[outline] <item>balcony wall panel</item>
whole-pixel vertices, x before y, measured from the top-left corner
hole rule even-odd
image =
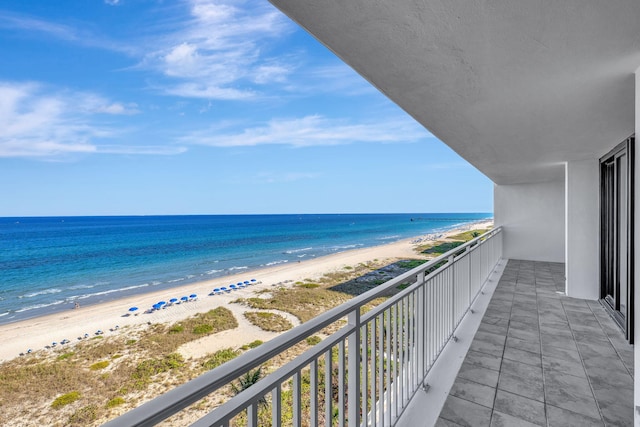
[[[503,226],[503,258],[524,259],[535,261],[556,262],[565,262],[565,182],[557,181],[530,184],[498,185],[494,186],[494,213],[496,226]]]

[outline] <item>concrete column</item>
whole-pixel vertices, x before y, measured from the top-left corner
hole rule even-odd
[[[567,162],[565,173],[565,210],[566,232],[565,238],[566,264],[566,294],[572,297],[595,300],[599,299],[599,172],[599,159]]]

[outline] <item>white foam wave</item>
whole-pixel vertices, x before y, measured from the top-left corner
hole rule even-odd
[[[178,282],[186,279],[184,278],[179,278],[177,279],[169,280],[168,283],[173,283]]]
[[[95,296],[105,295],[118,292],[140,288],[146,287],[150,285],[146,282],[145,284],[126,287],[117,289],[108,290],[100,292],[93,293],[81,295],[76,298],[78,299],[84,299],[89,298]]]
[[[266,266],[272,266],[288,262],[288,260],[278,260],[276,261],[275,261],[264,264]]]
[[[292,254],[300,252],[308,251],[313,249],[312,247],[308,247],[306,248],[298,249],[288,250],[283,253],[287,254]]]
[[[57,288],[50,288],[52,289],[48,289],[31,293],[20,296],[17,298],[30,298],[42,295],[53,294],[62,292],[62,290]]]
[[[0,313],[0,317],[6,316],[10,313],[8,312],[4,312],[6,313]]]
[[[214,270],[210,270],[205,273],[208,275],[210,275],[220,272],[224,271],[222,270],[218,270],[212,269]]]
[[[16,313],[23,312],[36,309],[49,307],[52,306],[62,304],[66,302],[68,302],[64,300],[57,300],[50,303],[44,304],[37,304],[30,306],[29,306],[16,310]]]
[[[353,249],[362,246],[364,246],[364,244],[353,244],[349,245],[335,246],[331,247],[332,250],[336,250]]]
[[[229,267],[229,271],[240,270],[248,269],[248,267],[246,266],[238,266],[240,267],[235,266],[230,268]]]
[[[389,236],[384,236],[376,239],[379,240],[392,240],[400,238],[400,235],[393,235]]]

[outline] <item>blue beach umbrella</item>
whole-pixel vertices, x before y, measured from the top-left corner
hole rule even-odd
[[[168,301],[171,303],[174,303],[178,301],[178,299],[176,298],[172,298]]]
[[[192,298],[197,298],[197,295],[196,294],[192,294],[191,293],[190,298],[194,299]]]
[[[245,286],[246,285],[249,285],[251,283],[248,281],[244,281]]]
[[[213,291],[216,292],[220,292],[220,288],[214,288]]]
[[[159,301],[157,304],[161,306],[164,305],[168,304],[164,301]]]
[[[251,279],[251,282],[257,282],[257,280],[255,279]]]
[[[242,282],[238,282],[237,284],[238,286],[242,286],[244,284]]]
[[[230,284],[230,288],[234,290],[238,289],[237,288],[237,286],[232,284],[231,286]]]
[[[131,312],[134,312],[138,310],[138,307],[133,307],[129,308],[130,313]]]
[[[180,300],[184,301],[188,301],[189,298],[186,296],[184,296],[180,298],[182,299]]]
[[[227,292],[229,290],[225,287],[221,287],[221,289],[220,287],[221,291]]]

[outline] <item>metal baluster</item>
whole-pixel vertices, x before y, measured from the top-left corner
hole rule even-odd
[[[293,418],[292,422],[294,427],[301,427],[301,392],[300,375],[299,371],[292,375],[292,385],[293,409],[292,407],[293,414]]]
[[[325,427],[332,427],[333,416],[332,409],[332,401],[333,397],[332,388],[332,349],[330,349],[325,352]]]
[[[281,424],[281,386],[279,383],[272,391],[272,425],[277,426]]]
[[[347,384],[348,388],[348,397],[347,401],[348,407],[348,422],[350,427],[359,427],[360,423],[360,309],[356,308],[349,314],[348,321],[349,325],[353,328],[353,333],[348,336],[348,380]]]
[[[318,427],[318,362],[317,357],[311,361],[310,368],[310,427]]]

